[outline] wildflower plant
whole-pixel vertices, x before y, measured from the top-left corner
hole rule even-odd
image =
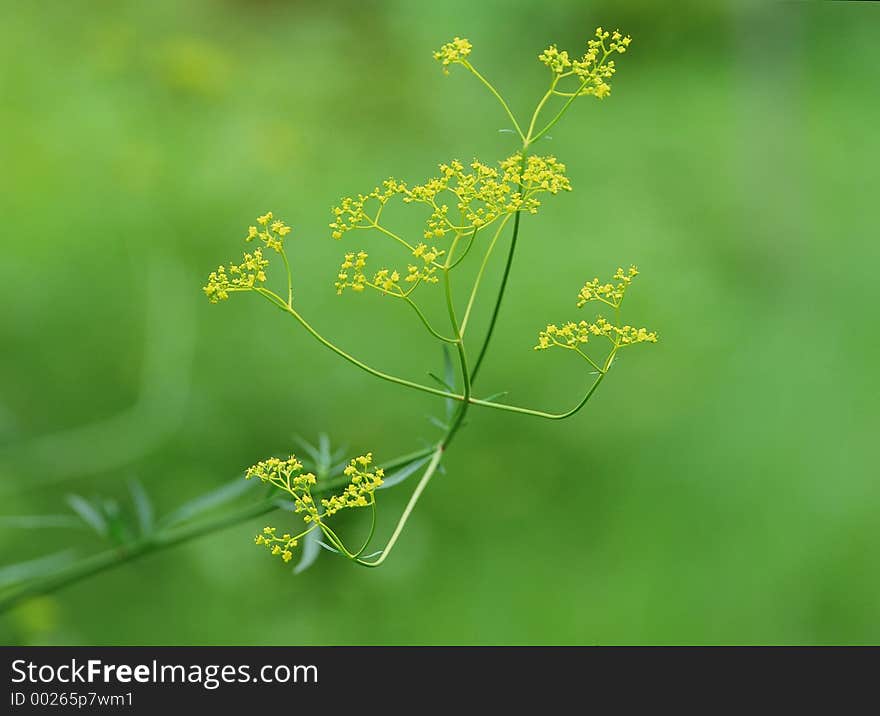
[[[414,313],[414,330],[424,330],[443,347],[447,373],[433,386],[382,371],[336,345],[306,319],[293,283],[296,234],[284,220],[270,212],[260,215],[246,231],[242,256],[211,270],[203,290],[210,303],[223,303],[235,294],[252,293],[286,314],[328,350],[375,378],[446,401],[448,417],[441,438],[426,448],[378,463],[370,452],[350,458],[332,450],[324,435],[318,447],[303,443],[303,455],[265,458],[246,470],[245,477],[195,500],[157,521],[143,487],[133,483],[131,499],[137,519],[133,527],[122,518],[124,513],[114,501],[93,502],[71,495],[70,506],[80,519],[113,543],[109,551],[34,577],[0,600],[0,610],[31,594],[46,592],[139,556],[285,507],[285,527],[267,526],[254,536],[255,545],[288,563],[299,552],[297,571],[311,564],[322,547],[357,564],[374,568],[388,559],[411,514],[472,408],[510,412],[526,417],[560,420],[572,417],[585,406],[610,371],[620,350],[658,341],[655,331],[622,322],[623,302],[639,271],[619,268],[607,282],[589,278],[574,296],[572,313],[538,331],[536,340],[523,336],[523,349],[568,351],[584,362],[585,392],[572,407],[558,412],[477,397],[476,385],[498,319],[524,218],[539,214],[544,202],[573,190],[564,163],[536,146],[580,98],[608,99],[616,72],[615,59],[629,50],[630,37],[598,28],[582,52],[571,54],[551,44],[536,57],[549,70],[548,84],[528,120],[520,123],[501,93],[473,66],[471,42],[457,37],[433,53],[445,74],[459,70],[476,78],[499,104],[519,142],[506,157],[494,162],[449,160],[423,182],[409,183],[390,177],[366,192],[342,198],[331,210],[327,239],[344,244],[337,267],[327,267],[327,284],[344,300],[357,300],[358,294],[372,291],[406,303]],[[386,544],[368,555],[376,527],[377,492],[422,473]],[[500,283],[488,306],[489,324],[481,336],[469,330],[490,261],[506,235],[510,235]],[[194,518],[240,495],[246,487],[261,483],[272,490],[268,498],[208,521]],[[354,546],[340,532],[338,513],[368,511],[370,532]],[[411,208],[423,217],[422,227],[413,236],[402,232],[386,219],[385,208],[392,203]],[[384,240],[399,250],[394,264],[373,263],[366,241]],[[431,323],[422,307],[433,301],[444,306],[449,325],[441,328]],[[474,264],[471,285],[455,289],[465,262]]]
[[[441,380],[438,388],[380,371],[340,348],[307,321],[293,297],[291,265],[284,242],[290,228],[271,213],[259,217],[246,235],[280,256],[286,273],[286,289],[277,292],[267,285],[266,260],[259,246],[241,261],[213,271],[203,291],[213,303],[227,299],[232,292],[252,291],[286,313],[327,348],[369,374],[389,382],[454,402],[457,406],[442,438],[410,463],[426,467],[389,541],[374,560],[362,557],[370,538],[358,549],[349,548],[329,521],[342,508],[369,507],[375,527],[376,491],[383,484],[384,470],[372,468],[372,453],[354,458],[342,472],[349,480],[338,493],[327,492],[296,456],[259,462],[246,472],[288,494],[303,522],[299,531],[278,536],[276,527],[267,526],[254,541],[287,562],[303,538],[319,530],[334,551],[364,566],[378,566],[388,557],[412,511],[471,407],[489,408],[549,419],[563,419],[576,414],[587,402],[610,369],[619,349],[641,343],[657,342],[656,332],[620,323],[622,299],[638,273],[635,267],[617,270],[610,283],[588,280],[576,295],[577,309],[595,304],[609,310],[610,316],[548,325],[538,333],[536,350],[567,349],[584,359],[593,376],[583,398],[569,410],[557,413],[475,397],[474,385],[488,349],[506,287],[523,215],[537,215],[544,200],[573,190],[563,162],[533,150],[536,143],[561,120],[573,102],[582,97],[608,98],[616,69],[615,58],[628,50],[631,39],[618,31],[610,32],[599,27],[581,55],[571,55],[552,44],[537,56],[550,72],[549,86],[538,102],[528,123],[520,123],[501,94],[471,63],[472,44],[458,36],[433,53],[446,75],[457,66],[473,75],[498,100],[521,144],[505,159],[492,163],[453,160],[439,165],[436,174],[417,184],[389,178],[368,191],[343,198],[331,209],[330,239],[355,245],[345,251],[332,283],[339,296],[373,291],[406,302],[431,336],[455,351],[458,359],[457,384]],[[467,330],[491,256],[512,221],[512,235],[501,284],[485,335],[466,342]],[[382,216],[392,202],[420,209],[425,217],[420,236],[403,235]],[[393,265],[373,264],[361,234],[374,233],[400,247],[400,259]],[[474,253],[480,254],[478,270],[461,312],[453,287],[454,271]],[[430,322],[421,306],[429,301],[445,301],[450,326],[440,329]],[[313,493],[330,495],[317,500]],[[554,99],[558,104],[548,116]]]

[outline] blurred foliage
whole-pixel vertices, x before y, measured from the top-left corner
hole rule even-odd
[[[3,643],[194,643],[198,644],[880,642],[876,447],[879,379],[876,183],[880,6],[874,3],[684,4],[675,10],[649,2],[472,3],[334,2],[0,2],[0,8],[0,212],[4,218],[0,272],[0,482],[4,515],[63,514],[69,493],[127,500],[130,481],[141,480],[162,513],[232,479],[246,465],[322,431],[382,459],[418,448],[435,435],[426,417],[444,406],[353,371],[255,299],[210,307],[200,292],[207,271],[235,248],[252,216],[271,208],[295,226],[290,248],[302,311],[344,346],[361,346],[370,362],[420,379],[441,362],[404,305],[336,297],[331,284],[344,246],[327,238],[328,209],[341,195],[369,188],[388,174],[415,181],[450,157],[496,160],[512,149],[498,110],[469,77],[443,78],[430,52],[455,34],[470,37],[480,66],[524,112],[544,85],[536,54],[550,42],[578,49],[597,24],[622,27],[635,38],[610,100],[579,105],[547,143],[568,165],[575,191],[524,224],[509,294],[481,382],[483,394],[511,388],[510,401],[557,409],[583,379],[564,357],[532,352],[536,330],[568,308],[583,280],[635,261],[643,273],[628,309],[662,333],[651,353],[627,355],[584,413],[562,424],[476,411],[410,524],[401,547],[381,570],[359,570],[327,558],[299,577],[253,548],[254,524],[235,527],[23,605],[0,619]],[[98,545],[87,530],[6,528],[0,529],[0,565]],[[407,487],[388,492],[381,513],[387,530],[407,495]],[[259,609],[266,596],[289,608]],[[494,505],[476,521],[474,505]]]

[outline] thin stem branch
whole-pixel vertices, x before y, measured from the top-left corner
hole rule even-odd
[[[325,338],[304,319],[293,307],[286,304],[277,295],[265,288],[257,288],[257,292],[277,307],[293,316],[313,337],[326,347],[349,362],[368,373],[387,381],[410,388],[445,398],[455,397],[449,393],[380,371],[366,364],[338,347]]]
[[[276,496],[228,512],[215,518],[177,527],[170,527],[119,548],[111,549],[86,558],[44,577],[31,580],[17,587],[13,587],[0,596],[0,612],[4,612],[29,597],[50,593],[151,553],[159,551],[220,531],[279,509],[279,501]],[[381,465],[387,471],[393,470],[434,453],[437,446],[431,446],[396,458]],[[314,494],[322,494],[348,483],[348,477],[333,480],[328,480],[314,487]]]
[[[500,103],[513,125],[521,140],[525,141],[525,136],[520,126],[507,103],[500,94],[489,81],[474,68],[466,59],[461,62],[472,74],[485,85]]]
[[[519,231],[521,212],[517,211],[515,216],[513,232],[510,246],[498,294],[494,306],[487,332],[470,375],[471,382],[474,381],[485,356],[495,327],[512,265]]]
[[[501,222],[488,246],[475,280],[469,298],[461,324],[461,331],[462,337],[465,333],[478,290],[488,264],[489,259],[500,236],[506,224],[510,218],[509,213]]]
[[[368,561],[357,558],[356,563],[366,567],[378,567],[387,559],[400,536],[412,512],[420,497],[436,470],[443,455],[443,446],[437,446],[434,452],[433,456],[409,500],[391,536],[383,549],[381,554],[376,560]]]

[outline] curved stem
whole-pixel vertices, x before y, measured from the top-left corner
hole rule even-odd
[[[509,213],[501,222],[491,240],[484,256],[469,297],[468,303],[460,326],[461,334],[465,334],[467,326],[480,284],[488,264],[489,259],[500,236],[505,226],[511,215]]]
[[[552,413],[533,409],[487,401],[471,398],[469,402],[478,406],[496,409],[537,417],[553,420],[558,420],[565,419],[572,416],[582,409],[592,396],[606,374],[601,372],[579,403],[569,410],[562,413]]]
[[[374,228],[401,244],[411,252],[416,249],[410,244],[406,240],[377,223],[374,222],[371,226],[365,228]]]
[[[455,398],[454,394],[427,386],[377,370],[359,360],[336,346],[316,331],[296,310],[284,303],[282,299],[268,289],[258,288],[256,291],[274,305],[293,316],[315,339],[341,357],[370,374],[393,383],[445,398]]]
[[[538,104],[532,116],[528,130],[527,136],[524,140],[524,148],[527,148],[529,144],[533,141],[532,135],[539,115],[545,104],[553,95],[557,84],[559,80],[559,76],[554,76],[549,89]]]
[[[47,576],[31,580],[17,587],[6,591],[0,598],[0,612],[4,612],[29,597],[50,593],[154,552],[163,550],[239,524],[279,509],[279,500],[274,498],[244,506],[212,519],[185,526],[168,528],[120,548],[111,549],[91,556]],[[435,445],[396,458],[381,465],[386,470],[392,470],[429,455],[437,449]],[[326,492],[348,483],[348,477],[337,480],[329,480],[315,488],[315,494]]]
[[[425,327],[433,336],[442,341],[448,343],[456,343],[457,339],[444,336],[434,329],[417,305],[407,296],[401,296],[411,306],[418,316]]]
[[[30,581],[0,597],[0,612],[5,611],[26,598],[37,595],[50,593],[68,585],[75,583],[158,550],[171,547],[249,520],[278,509],[277,498],[246,506],[212,520],[168,530],[120,548],[113,549],[97,554],[73,564],[50,575]]]
[[[499,313],[501,304],[503,299],[515,252],[519,229],[521,212],[517,211],[515,215],[513,233],[505,267],[500,287],[493,310],[488,329],[470,376],[470,381],[474,381],[487,351]]]
[[[466,257],[473,245],[475,240],[476,235],[479,229],[475,227],[473,231],[470,236],[468,243],[464,251],[461,256],[452,263],[449,267],[450,270],[454,268],[460,264],[462,260]]]
[[[485,85],[500,103],[513,124],[516,131],[521,139],[525,142],[525,136],[520,126],[507,103],[500,94],[489,81],[478,72],[467,60],[463,60],[462,65],[468,69],[473,74]]]
[[[368,535],[360,549],[355,554],[355,558],[360,557],[366,549],[374,536],[376,524],[376,507],[375,498],[374,496],[370,504],[371,508],[371,526]]]
[[[443,446],[436,446],[433,456],[405,508],[391,536],[382,551],[381,555],[374,561],[367,561],[356,558],[356,563],[368,567],[378,567],[386,560],[400,536],[408,519],[420,497],[436,470],[443,455]]]
[[[289,261],[283,246],[281,247],[280,252],[283,259],[286,270],[287,277],[288,295],[287,305],[292,306],[292,277],[290,265]]]
[[[444,272],[444,279],[447,308],[451,324],[457,339],[456,345],[457,349],[464,390],[462,397],[462,403],[441,444],[443,448],[447,447],[458,430],[461,426],[470,403],[471,395],[471,381],[468,368],[466,353],[461,335],[461,331],[457,322],[455,312],[450,280],[450,273],[447,268]]]

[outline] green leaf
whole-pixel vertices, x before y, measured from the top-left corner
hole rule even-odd
[[[72,562],[75,554],[74,550],[66,550],[54,554],[36,559],[0,567],[0,587],[4,587],[51,574]]]
[[[502,392],[495,393],[483,399],[487,402],[492,402],[497,399],[508,395],[509,391],[500,391]]]
[[[445,422],[434,416],[427,415],[426,418],[431,424],[438,428],[442,431],[446,431],[449,429],[449,425]]]
[[[294,442],[308,455],[316,469],[320,461],[320,449],[314,446],[299,435],[294,435]]]
[[[79,495],[72,494],[67,496],[67,503],[85,523],[89,526],[98,534],[103,537],[107,537],[108,528],[106,520],[101,511],[90,502]]]
[[[105,499],[100,503],[101,510],[105,518],[107,526],[108,536],[113,543],[120,546],[133,540],[134,534],[126,516],[120,508],[119,503],[114,499]]]
[[[319,542],[320,529],[313,529],[304,536],[302,546],[302,555],[299,561],[293,570],[293,574],[300,574],[313,565],[319,556],[321,549]]]
[[[336,554],[340,554],[339,550],[327,544],[322,541],[318,540],[319,547]]]
[[[246,492],[254,488],[260,481],[255,479],[251,480],[245,480],[243,475],[213,491],[206,493],[180,506],[160,522],[164,526],[169,526],[185,521],[201,514],[211,509],[230,502],[239,497]]]
[[[450,385],[443,379],[438,376],[434,373],[428,370],[427,375],[430,377],[441,387],[451,392],[454,392],[454,387]]]
[[[323,472],[329,469],[331,461],[332,461],[329,436],[325,433],[319,433],[319,445],[318,452],[319,454],[318,469]]]
[[[135,479],[131,479],[128,484],[138,523],[140,534],[146,536],[152,533],[154,524],[154,511],[152,503],[142,483]]]
[[[388,475],[383,478],[383,484],[377,489],[386,489],[392,487],[401,483],[417,471],[430,460],[432,456],[430,455],[418,459],[410,463],[398,470]]]
[[[45,515],[43,516],[4,516],[0,517],[0,528],[25,529],[73,528],[82,529],[84,525],[81,519],[75,516],[69,515]]]

